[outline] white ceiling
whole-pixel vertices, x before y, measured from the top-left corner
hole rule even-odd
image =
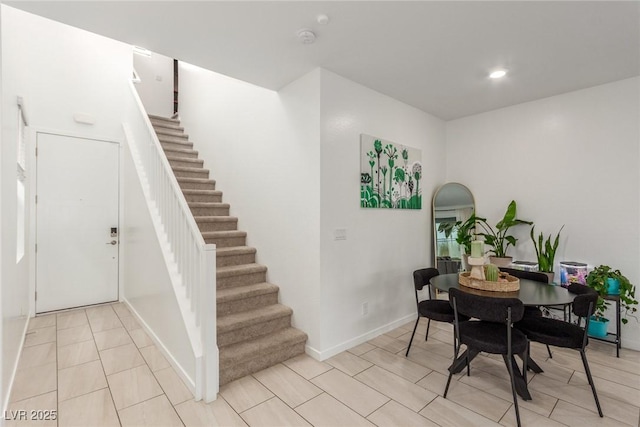
[[[3,1],[9,5],[128,43],[145,47],[153,51],[268,88],[277,90],[315,68],[322,67],[446,120],[452,119],[640,75],[640,1],[590,1],[548,2],[473,1],[463,2],[408,1],[244,2],[199,1],[195,2],[140,1],[129,2]],[[297,29],[309,27],[318,35],[313,45],[302,45],[296,36]],[[488,70],[500,66],[510,69],[506,78],[496,82],[487,78]],[[322,12],[331,18],[327,26],[318,25],[315,17]]]

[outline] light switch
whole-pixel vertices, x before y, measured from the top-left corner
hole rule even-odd
[[[73,117],[75,122],[80,123],[91,125],[95,124],[95,118],[91,115],[83,113],[75,113]]]
[[[347,240],[347,230],[343,228],[339,228],[341,229],[335,229],[334,232],[334,240]]]

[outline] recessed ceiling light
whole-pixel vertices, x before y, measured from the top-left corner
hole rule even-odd
[[[489,77],[492,79],[498,79],[503,77],[507,74],[507,70],[501,69],[497,70],[496,70],[490,73]]]

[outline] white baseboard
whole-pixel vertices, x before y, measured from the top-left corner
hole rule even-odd
[[[413,313],[356,337],[328,349],[320,351],[308,345],[305,348],[306,354],[319,361],[323,361],[342,352],[372,339],[382,334],[397,328],[405,324],[410,321],[415,321],[417,314]]]
[[[624,332],[621,336],[622,345],[621,346],[622,348],[631,350],[640,351],[640,338],[636,335],[632,337],[629,337],[630,334],[625,335]]]
[[[144,330],[150,337],[158,348],[169,362],[193,395],[196,396],[195,379],[192,379],[174,357],[159,338],[148,325],[139,314],[127,300],[123,297],[122,301],[128,308],[132,314],[141,325]]]

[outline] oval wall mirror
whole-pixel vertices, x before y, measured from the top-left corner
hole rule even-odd
[[[474,197],[470,190],[465,186],[459,183],[446,183],[439,188],[435,193],[433,199],[433,226],[435,265],[441,274],[456,273],[462,269],[462,255],[463,250],[460,245],[456,242],[456,231],[455,227],[448,237],[444,231],[438,231],[443,223],[448,223],[452,224],[458,221],[464,222],[473,214],[475,207]]]

